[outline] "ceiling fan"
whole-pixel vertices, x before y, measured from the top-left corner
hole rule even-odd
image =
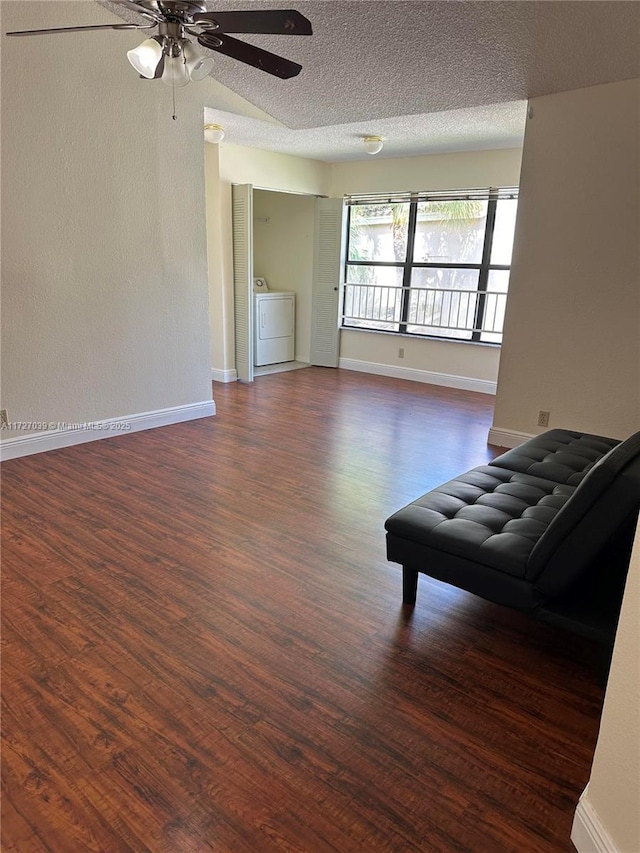
[[[204,2],[191,0],[111,0],[116,4],[139,13],[149,22],[140,24],[122,23],[52,28],[9,32],[7,36],[22,36],[95,30],[148,30],[158,28],[157,34],[148,38],[138,47],[128,52],[129,61],[142,77],[149,79],[161,78],[167,85],[184,86],[191,80],[201,80],[209,74],[213,66],[213,59],[199,53],[187,35],[195,37],[200,45],[240,61],[282,79],[287,79],[299,75],[302,65],[232,37],[227,33],[291,35],[312,35],[311,22],[296,10],[266,10],[213,12],[208,11]]]

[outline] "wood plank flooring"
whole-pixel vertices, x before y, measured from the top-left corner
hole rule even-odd
[[[339,370],[311,368],[259,378],[253,385],[214,385],[218,416],[3,463],[3,852],[8,853],[144,853],[329,853],[451,853],[569,853],[573,810],[588,779],[603,696],[597,681],[595,649],[587,642],[423,577],[416,609],[409,620],[401,612],[401,570],[386,561],[383,521],[393,511],[437,484],[496,455],[486,444],[493,400],[487,396]]]

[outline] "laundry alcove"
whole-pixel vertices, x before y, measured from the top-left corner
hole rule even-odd
[[[232,185],[232,217],[234,282],[235,350],[237,375],[241,381],[254,381],[256,362],[254,330],[256,324],[253,279],[259,277],[266,281],[270,292],[286,292],[295,294],[295,348],[292,369],[302,363],[336,367],[338,363],[338,310],[340,293],[342,229],[342,200],[256,188],[248,184]]]

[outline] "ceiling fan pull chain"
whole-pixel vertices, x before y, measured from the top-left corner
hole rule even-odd
[[[172,119],[177,121],[176,104],[176,95],[175,90],[176,88],[175,83],[175,79],[174,77],[172,84],[172,89],[173,111]]]

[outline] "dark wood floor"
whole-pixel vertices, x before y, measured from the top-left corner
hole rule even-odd
[[[201,853],[326,853],[450,853],[568,853],[573,810],[589,775],[602,700],[591,644],[423,577],[413,618],[402,619],[400,567],[386,562],[383,520],[410,499],[493,455],[486,443],[493,400],[486,396],[343,371],[312,368],[260,378],[252,385],[215,385],[216,417],[6,462],[3,467],[3,851]]]

